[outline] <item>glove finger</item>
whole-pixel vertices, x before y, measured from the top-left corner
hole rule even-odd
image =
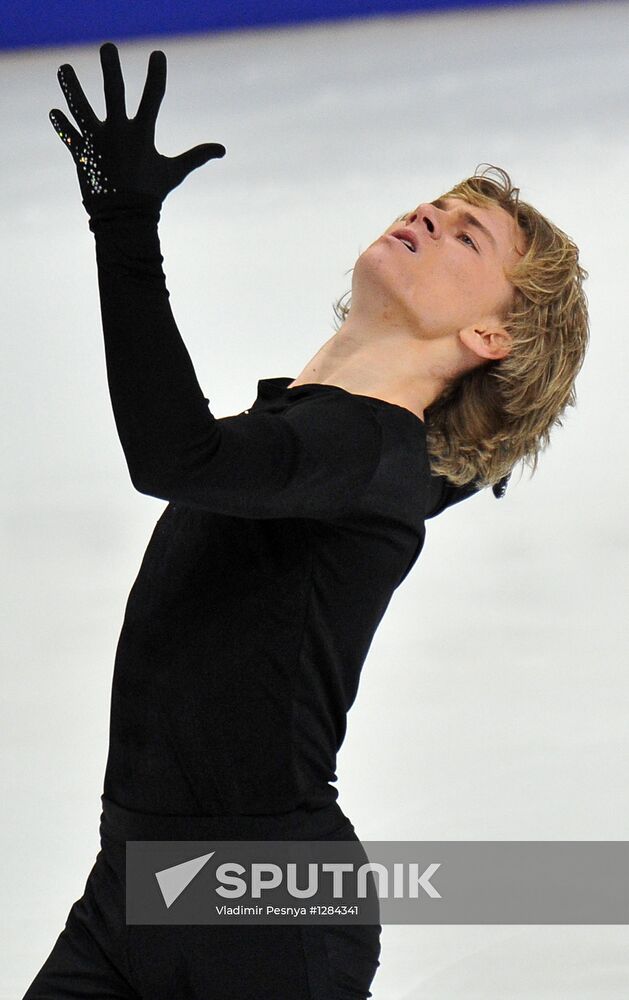
[[[175,176],[175,183],[178,184],[191,172],[204,164],[214,158],[222,158],[225,154],[226,150],[222,144],[214,143],[206,143],[198,145],[174,158],[171,161],[172,169]]]
[[[73,154],[78,153],[82,147],[84,141],[82,136],[71,124],[63,112],[58,109],[52,109],[49,114],[50,120],[55,130],[61,139],[70,149]]]
[[[156,119],[165,92],[167,72],[167,62],[165,53],[159,50],[155,50],[150,55],[146,79],[136,118],[150,128],[154,129]]]
[[[70,64],[64,64],[58,70],[57,75],[69,108],[77,123],[83,131],[92,131],[99,123],[85,95],[74,70]]]
[[[100,47],[100,56],[103,78],[106,114],[108,120],[117,120],[126,119],[125,94],[125,87],[117,48],[112,42],[107,42]]]

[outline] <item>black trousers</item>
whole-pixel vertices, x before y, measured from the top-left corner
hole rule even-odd
[[[276,816],[198,817],[151,816],[125,810],[104,798],[100,829],[101,848],[86,883],[84,894],[71,907],[65,927],[22,1000],[251,1000],[365,1000],[371,996],[370,987],[379,964],[381,924],[364,925],[295,924],[287,925],[127,925],[125,917],[125,840],[358,840],[353,826],[336,803],[314,812],[302,809]]]

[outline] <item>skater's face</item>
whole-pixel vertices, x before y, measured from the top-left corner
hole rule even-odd
[[[374,320],[409,328],[414,336],[429,339],[452,334],[480,323],[500,325],[512,302],[513,287],[506,277],[505,268],[515,263],[524,251],[523,234],[510,214],[500,206],[476,207],[460,198],[444,197],[418,207],[397,220],[360,255],[354,269],[352,287],[352,307],[358,299],[360,311],[368,310]],[[390,234],[407,229],[416,246],[414,253],[399,239]]]

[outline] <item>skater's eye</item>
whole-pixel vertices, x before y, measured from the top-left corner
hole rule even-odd
[[[469,245],[478,253],[480,252],[474,240],[470,237],[468,233],[462,232],[464,233],[459,234],[459,239],[461,236],[469,241],[468,245]]]

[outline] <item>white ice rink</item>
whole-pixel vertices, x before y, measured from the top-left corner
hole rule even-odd
[[[578,399],[533,477],[515,475],[502,502],[486,491],[427,524],[427,544],[414,570],[395,594],[371,647],[339,760],[339,802],[363,840],[628,840],[629,674],[627,659],[627,419],[629,239],[629,3],[608,2],[398,17],[119,44],[131,114],[137,105],[151,48],[166,50],[170,80],[158,123],[157,146],[170,155],[203,141],[222,141],[228,154],[191,175],[165,204],[160,233],[172,306],[214,415],[237,413],[252,404],[258,378],[297,375],[333,330],[332,301],[349,289],[354,260],[398,214],[441,193],[485,161],[504,167],[530,201],[578,242],[587,280],[593,342],[577,386]],[[155,521],[166,504],[133,490],[116,433],[106,382],[93,247],[73,164],[47,119],[49,108],[65,106],[55,76],[60,62],[71,61],[97,113],[105,113],[97,44],[0,56],[3,134],[1,152],[3,557],[2,770],[2,964],[0,998],[20,998],[51,949],[96,857],[114,653],[126,600]],[[384,926],[373,1000],[626,1000],[629,995],[629,926]]]

